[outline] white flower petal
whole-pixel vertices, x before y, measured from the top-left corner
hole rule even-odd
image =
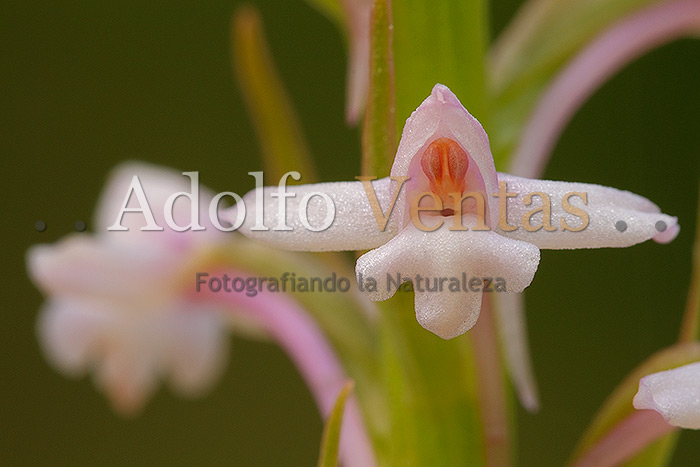
[[[374,248],[385,243],[397,233],[396,216],[391,216],[385,230],[381,231],[370,204],[369,198],[360,181],[288,186],[286,191],[295,196],[286,198],[286,210],[284,222],[280,222],[280,199],[271,196],[278,191],[278,187],[263,187],[263,206],[258,205],[259,190],[253,190],[244,196],[243,201],[246,211],[245,220],[239,231],[247,236],[277,247],[299,251],[326,251],[357,250]],[[384,215],[388,214],[391,198],[389,188],[391,179],[385,178],[371,182]],[[333,213],[328,211],[326,202],[319,194],[308,198],[312,193],[323,193],[332,200],[335,211],[332,224],[323,231],[314,231],[307,228],[317,229],[327,224],[327,216]],[[222,217],[234,224],[238,214],[239,206],[235,206]],[[263,226],[269,230],[257,230],[257,218],[260,214],[260,209],[264,210]],[[301,208],[305,198],[307,203],[306,213]],[[307,226],[302,222],[306,214]],[[290,230],[278,230],[286,227]]]
[[[49,301],[44,307],[37,322],[37,331],[40,343],[48,360],[63,372],[69,375],[78,376],[85,372],[96,357],[105,334],[112,321],[110,316],[97,310],[92,309],[81,302],[68,300]]]
[[[108,234],[109,240],[133,242],[135,238],[146,239],[151,242],[161,242],[165,241],[178,245],[188,244],[197,241],[208,241],[222,234],[211,222],[209,216],[209,204],[215,194],[198,181],[199,191],[192,191],[192,182],[190,178],[173,169],[140,162],[129,162],[116,167],[110,175],[100,197],[95,214],[96,232]],[[137,212],[124,212],[120,225],[126,227],[128,231],[106,230],[116,223],[135,175],[139,180],[148,204],[140,208],[150,209],[156,224],[164,231],[141,231],[147,224],[144,214]],[[178,196],[172,207],[172,219],[179,226],[187,226],[192,221],[202,226],[204,230],[178,232],[172,229],[166,221],[165,210],[167,199],[182,192],[198,196],[198,218],[193,218],[190,200],[185,196]],[[135,193],[131,193],[128,208],[139,208]],[[221,207],[226,204],[222,200]]]
[[[503,280],[507,291],[520,292],[530,284],[539,263],[539,250],[530,244],[505,238],[491,231],[449,231],[453,218],[444,218],[445,224],[434,232],[423,232],[410,223],[393,239],[383,246],[360,257],[357,262],[356,271],[359,279],[367,290],[367,281],[370,277],[377,281],[377,292],[365,291],[371,300],[383,300],[389,298],[396,290],[397,274],[412,281],[414,286],[416,315],[422,326],[446,340],[462,334],[472,327],[476,321],[481,307],[482,290],[487,286],[483,281],[485,277],[492,281],[491,291],[499,278]],[[470,286],[471,279],[476,279],[481,285]],[[450,284],[456,287],[458,282],[460,291],[450,290]],[[476,220],[466,219],[465,225]]]
[[[669,424],[683,428],[700,429],[700,361],[673,369],[652,374],[641,378],[638,391],[633,400],[633,404],[636,409],[648,409],[655,410],[663,416]]]
[[[106,242],[101,238],[85,234],[71,236],[55,245],[35,245],[28,251],[27,258],[29,272],[33,280],[50,293],[63,296],[76,295],[119,298],[126,296],[133,296],[151,293],[154,289],[170,280],[173,269],[181,261],[181,257],[173,254],[172,250],[159,243],[151,244],[140,242],[129,244],[118,242]]]
[[[128,338],[124,340],[117,340],[105,354],[99,365],[96,369],[95,378],[96,385],[106,394],[115,410],[124,415],[135,415],[156,390],[159,374],[153,360],[154,354],[144,341],[136,341]]]
[[[655,204],[645,198],[629,192],[592,184],[535,180],[499,173],[499,181],[507,181],[507,192],[517,194],[517,197],[509,198],[507,208],[507,221],[510,226],[518,226],[517,230],[507,232],[499,228],[496,232],[508,237],[532,243],[543,249],[562,249],[616,247],[627,247],[653,238],[661,242],[671,241],[677,234],[679,229],[676,218],[663,214]],[[523,215],[544,205],[540,196],[534,196],[530,205],[523,204],[525,195],[538,192],[548,195],[551,205],[551,227],[556,230],[548,231],[543,228],[533,232],[523,229]],[[580,228],[585,222],[582,213],[574,214],[564,209],[563,202],[566,195],[572,193],[586,193],[587,204],[583,203],[582,195],[573,195],[568,198],[569,204],[588,213],[588,225],[581,231],[563,230],[563,221],[571,228]],[[533,227],[542,226],[543,214],[540,212],[533,215],[530,222]]]
[[[187,311],[183,311],[168,317],[169,323],[167,344],[164,349],[165,370],[170,376],[171,383],[175,389],[183,395],[192,396],[199,395],[208,390],[221,374],[227,359],[228,349],[228,339],[220,317],[211,310],[197,308]]]

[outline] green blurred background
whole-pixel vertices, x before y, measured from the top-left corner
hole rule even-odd
[[[50,368],[41,355],[35,335],[35,319],[43,298],[25,276],[24,253],[31,244],[55,241],[74,231],[75,221],[89,221],[108,169],[124,159],[140,159],[185,170],[199,170],[201,182],[217,191],[245,192],[254,186],[247,172],[261,169],[256,142],[231,73],[229,22],[238,1],[95,1],[5,2],[0,20],[3,188],[3,307],[0,339],[2,343],[0,463],[113,464],[314,465],[322,426],[311,397],[285,355],[274,346],[234,338],[228,372],[210,396],[195,401],[179,399],[162,389],[138,419],[126,420],[116,417],[88,378],[70,381]],[[679,216],[682,230],[676,241],[664,247],[651,242],[630,249],[559,252],[543,251],[541,265],[527,295],[531,344],[544,407],[536,416],[519,411],[519,450],[523,465],[562,465],[595,410],[625,374],[654,351],[672,343],[676,337],[687,290],[697,197],[700,145],[700,41],[683,40],[660,49],[628,67],[591,98],[566,131],[547,170],[546,178],[593,182],[631,190],[652,199],[667,213]],[[277,65],[297,107],[324,180],[350,179],[359,173],[359,132],[343,124],[345,54],[343,40],[332,24],[303,1],[249,1],[260,8]],[[700,433],[684,433],[673,465],[685,465],[700,458]],[[492,31],[499,32],[522,2],[500,0],[492,6]],[[33,226],[38,219],[47,222],[47,231],[39,233]]]

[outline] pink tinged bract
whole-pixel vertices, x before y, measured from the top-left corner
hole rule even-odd
[[[661,414],[668,423],[674,426],[691,429],[700,429],[700,362],[695,362],[684,366],[648,375],[640,379],[638,391],[633,400],[633,404],[636,409],[646,409],[653,410]]]
[[[346,82],[346,119],[348,123],[355,124],[359,119],[364,109],[369,88],[370,70],[370,31],[371,15],[373,0],[343,0],[342,4],[348,21],[349,43],[349,59]]]
[[[577,110],[598,87],[627,64],[650,50],[678,38],[696,34],[700,31],[700,3],[696,0],[674,0],[661,2],[643,9],[616,23],[588,45],[572,60],[545,90],[524,129],[509,168],[515,174],[528,177],[536,177],[542,174],[556,142],[568,122]]]

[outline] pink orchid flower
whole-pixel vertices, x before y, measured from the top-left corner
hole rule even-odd
[[[133,414],[141,408],[157,388],[160,378],[166,378],[178,393],[188,396],[199,395],[212,386],[221,374],[228,355],[228,325],[231,320],[237,329],[270,336],[287,352],[307,382],[324,417],[330,413],[338,393],[348,379],[331,346],[303,308],[287,295],[262,293],[252,298],[245,294],[215,294],[205,290],[195,291],[195,278],[204,257],[232,239],[215,225],[209,210],[214,194],[204,187],[196,189],[198,182],[175,171],[145,164],[129,163],[118,168],[107,183],[96,213],[97,234],[74,235],[55,245],[37,245],[28,252],[29,273],[35,282],[49,297],[38,320],[38,335],[48,360],[64,373],[77,376],[94,371],[96,383],[120,413]],[[374,466],[374,457],[356,401],[351,397],[346,408],[340,454],[346,465]],[[190,193],[195,197],[189,202],[176,198],[170,206],[168,200],[179,193]],[[209,212],[210,216],[193,216],[193,207],[198,205],[199,212]],[[201,229],[184,228],[195,219]],[[224,269],[233,276],[241,276],[242,272]]]
[[[649,200],[631,193],[598,185],[528,179],[496,172],[487,136],[481,125],[461,104],[456,96],[445,86],[438,84],[407,121],[389,177],[375,181],[370,188],[368,181],[325,183],[289,187],[287,196],[279,196],[279,187],[267,187],[249,192],[243,199],[247,215],[240,230],[249,237],[291,250],[318,251],[375,249],[358,258],[356,271],[360,285],[370,276],[377,284],[363,288],[371,300],[386,300],[398,290],[397,284],[406,280],[413,282],[416,317],[423,327],[447,340],[461,335],[474,325],[479,315],[485,284],[489,279],[507,293],[521,292],[531,283],[539,262],[539,249],[626,247],[651,239],[663,243],[673,240],[679,231],[676,218],[664,214]],[[235,219],[238,213],[235,207],[227,215]]]
[[[175,390],[184,395],[196,395],[207,389],[219,376],[226,360],[228,347],[225,320],[212,305],[194,302],[187,298],[185,285],[190,283],[193,257],[207,245],[220,240],[222,233],[212,228],[197,232],[141,231],[135,222],[145,219],[140,213],[125,213],[121,222],[129,231],[106,231],[112,226],[133,178],[137,173],[155,222],[164,226],[164,206],[169,195],[189,190],[188,180],[179,173],[143,164],[125,164],[115,171],[105,189],[96,213],[96,234],[76,234],[54,245],[35,245],[28,253],[29,272],[35,283],[49,296],[38,321],[39,338],[48,359],[61,371],[75,376],[94,371],[97,386],[108,396],[117,411],[129,414],[139,410],[156,389],[160,378],[167,378]],[[173,217],[176,222],[189,218],[189,206],[178,201],[174,204]],[[204,207],[213,194],[204,188],[199,195]],[[139,205],[131,198],[129,206]]]

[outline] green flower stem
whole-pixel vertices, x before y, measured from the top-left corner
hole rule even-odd
[[[392,34],[391,0],[375,0],[372,12],[371,26],[370,65],[370,74],[369,93],[364,123],[363,136],[362,174],[381,178],[389,175],[397,145],[395,121],[395,105],[394,74]]]

